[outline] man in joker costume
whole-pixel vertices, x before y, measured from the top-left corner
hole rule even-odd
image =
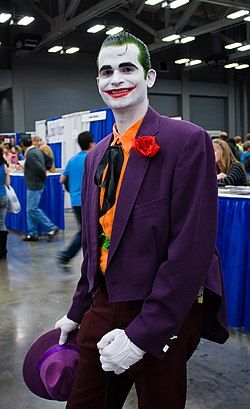
[[[121,409],[133,382],[135,383],[140,409],[184,409],[186,398],[186,363],[198,345],[201,336],[219,343],[224,343],[228,336],[226,325],[225,303],[219,259],[215,247],[217,219],[217,187],[213,149],[210,139],[204,130],[191,123],[173,120],[158,114],[148,105],[147,89],[154,85],[156,74],[151,67],[148,50],[144,43],[129,33],[124,32],[105,39],[98,56],[98,83],[99,91],[105,103],[112,108],[116,120],[112,134],[103,139],[87,156],[83,189],[84,200],[83,213],[83,246],[84,258],[81,277],[78,283],[69,312],[55,324],[61,329],[60,345],[65,342],[69,333],[81,324],[78,336],[80,355],[76,379],[67,405],[67,409],[103,409],[107,384],[107,373],[113,373],[113,398],[107,407],[111,409]]]

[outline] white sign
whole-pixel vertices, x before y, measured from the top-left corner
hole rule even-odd
[[[84,113],[82,116],[82,122],[90,122],[94,121],[105,120],[106,118],[106,111],[104,110],[105,111],[101,111],[90,113]]]

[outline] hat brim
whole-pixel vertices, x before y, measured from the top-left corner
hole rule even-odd
[[[60,329],[54,329],[44,334],[35,341],[29,349],[25,357],[23,365],[23,378],[25,383],[31,392],[42,398],[53,400],[53,398],[49,394],[44,386],[39,374],[38,367],[39,361],[44,352],[53,346],[58,344],[59,339],[60,335]],[[77,346],[76,336],[78,331],[77,330],[70,332],[66,345],[72,345]]]

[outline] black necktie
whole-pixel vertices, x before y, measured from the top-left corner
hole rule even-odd
[[[116,191],[124,158],[122,147],[121,143],[119,143],[108,147],[97,169],[94,179],[96,185],[100,188],[105,187],[104,199],[100,213],[101,217],[103,215],[114,205],[116,197]],[[104,169],[105,171],[107,164],[108,166],[104,179],[103,178]]]

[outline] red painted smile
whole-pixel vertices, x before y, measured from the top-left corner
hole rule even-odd
[[[131,92],[138,86],[136,85],[130,88],[123,88],[110,90],[106,91],[103,90],[101,91],[106,93],[113,98],[120,98],[126,96]]]

